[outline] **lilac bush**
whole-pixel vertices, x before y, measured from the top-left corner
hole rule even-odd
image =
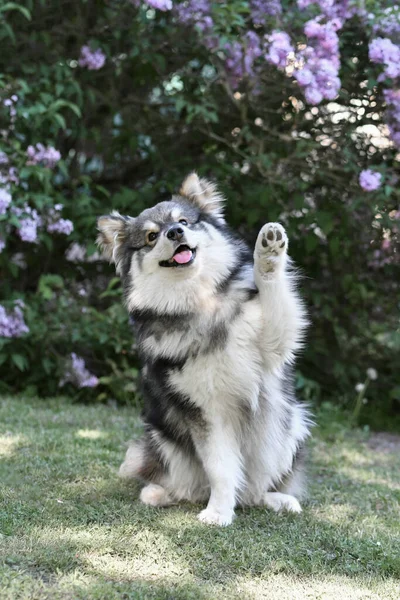
[[[396,334],[399,253],[400,47],[400,6],[390,1],[332,0],[122,0],[116,3],[99,0],[93,12],[84,4],[65,5],[65,27],[55,0],[45,3],[22,3],[32,20],[7,7],[0,22],[4,45],[1,55],[0,142],[0,276],[6,317],[14,315],[14,300],[25,299],[24,320],[29,331],[18,337],[0,337],[0,366],[7,365],[0,378],[11,391],[27,383],[41,394],[55,394],[66,368],[84,373],[89,364],[91,372],[63,390],[83,398],[128,400],[136,391],[137,349],[120,302],[121,290],[106,262],[101,261],[94,243],[97,216],[113,209],[133,215],[177,189],[183,176],[192,169],[221,182],[227,201],[227,220],[252,242],[264,220],[280,220],[289,232],[292,254],[308,276],[302,289],[312,313],[313,329],[297,385],[307,386],[322,398],[353,398],[353,387],[368,367],[376,363],[383,392],[376,399],[389,413],[400,399],[393,367],[399,344]],[[78,381],[91,381],[92,371],[99,385],[81,387]],[[23,379],[15,374],[24,369]]]

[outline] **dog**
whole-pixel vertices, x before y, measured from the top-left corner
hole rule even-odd
[[[253,258],[246,244],[227,227],[223,212],[224,199],[214,184],[192,173],[185,179],[178,194],[133,218],[114,212],[98,219],[98,243],[104,254],[115,265],[122,282],[125,303],[135,325],[138,350],[143,366],[141,374],[144,400],[144,435],[130,446],[119,472],[121,477],[137,478],[145,482],[139,499],[149,506],[166,506],[185,500],[195,503],[209,503],[197,516],[204,523],[225,526],[233,522],[235,506],[264,506],[276,511],[285,510],[298,513],[305,480],[304,450],[312,422],[307,407],[295,399],[292,367],[296,353],[302,346],[307,317],[304,306],[296,290],[296,276],[288,255],[288,237],[279,222],[263,225],[257,239]]]

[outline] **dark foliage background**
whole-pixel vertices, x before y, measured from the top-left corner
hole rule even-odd
[[[132,215],[168,196],[191,169],[217,180],[227,197],[227,219],[251,244],[263,223],[278,220],[288,229],[291,254],[303,272],[302,287],[312,318],[306,351],[298,364],[297,381],[300,396],[315,403],[330,401],[352,411],[357,397],[356,384],[365,382],[368,367],[377,370],[378,378],[370,381],[360,419],[377,428],[398,425],[400,400],[398,311],[399,305],[398,231],[399,221],[399,154],[387,135],[379,67],[369,62],[368,47],[373,31],[359,15],[346,20],[340,32],[341,89],[337,99],[309,106],[295,80],[259,56],[252,70],[233,80],[227,56],[228,44],[242,40],[250,29],[262,36],[274,29],[285,29],[302,44],[304,23],[318,12],[316,5],[300,11],[295,2],[282,2],[283,12],[278,17],[266,16],[264,25],[253,26],[249,2],[212,3],[214,44],[207,47],[199,27],[181,24],[175,12],[156,10],[145,4],[114,0],[25,2],[0,2],[0,120],[3,179],[13,201],[0,219],[0,234],[5,247],[0,255],[1,303],[9,317],[16,299],[24,300],[23,317],[29,332],[0,338],[1,390],[46,395],[68,393],[86,401],[137,402],[137,361],[134,342],[112,268],[95,256],[96,217],[113,209]],[[21,240],[21,215],[11,207],[37,210],[38,232],[34,242]],[[71,364],[71,352],[84,359],[87,369],[98,377],[98,385],[80,387]],[[62,158],[49,166],[46,160],[27,160],[29,145],[58,149]],[[104,65],[96,70],[78,64],[82,46],[104,53]],[[359,173],[366,168],[382,174],[382,186],[367,193],[359,184]],[[58,204],[58,215],[74,224],[70,235],[47,230]],[[383,8],[371,2],[368,10]]]

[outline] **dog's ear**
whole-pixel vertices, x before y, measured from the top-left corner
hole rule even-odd
[[[223,208],[225,200],[218,190],[215,184],[203,178],[199,178],[197,174],[194,172],[187,176],[183,183],[179,192],[181,196],[185,197],[198,206],[203,212],[208,213],[221,222],[224,222]]]
[[[96,241],[104,256],[111,262],[115,263],[118,271],[118,266],[121,258],[119,251],[128,233],[128,226],[134,219],[120,215],[118,212],[114,211],[109,215],[98,217],[97,226],[99,233]]]

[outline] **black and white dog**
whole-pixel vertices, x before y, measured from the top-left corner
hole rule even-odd
[[[310,420],[306,408],[296,401],[289,369],[300,346],[307,321],[303,305],[296,291],[294,276],[287,268],[290,261],[287,255],[288,241],[284,228],[278,223],[268,223],[261,229],[255,246],[254,261],[245,243],[229,230],[223,216],[223,198],[212,183],[191,174],[185,180],[178,194],[133,218],[113,213],[98,219],[98,242],[109,259],[114,262],[123,284],[126,305],[136,324],[138,346],[143,363],[144,437],[130,446],[120,470],[121,477],[136,477],[146,482],[140,497],[145,504],[164,506],[183,500],[209,503],[198,518],[205,523],[227,525],[233,521],[235,505],[261,505],[277,510],[302,511],[298,499],[303,490],[304,473],[302,451],[310,430]]]

